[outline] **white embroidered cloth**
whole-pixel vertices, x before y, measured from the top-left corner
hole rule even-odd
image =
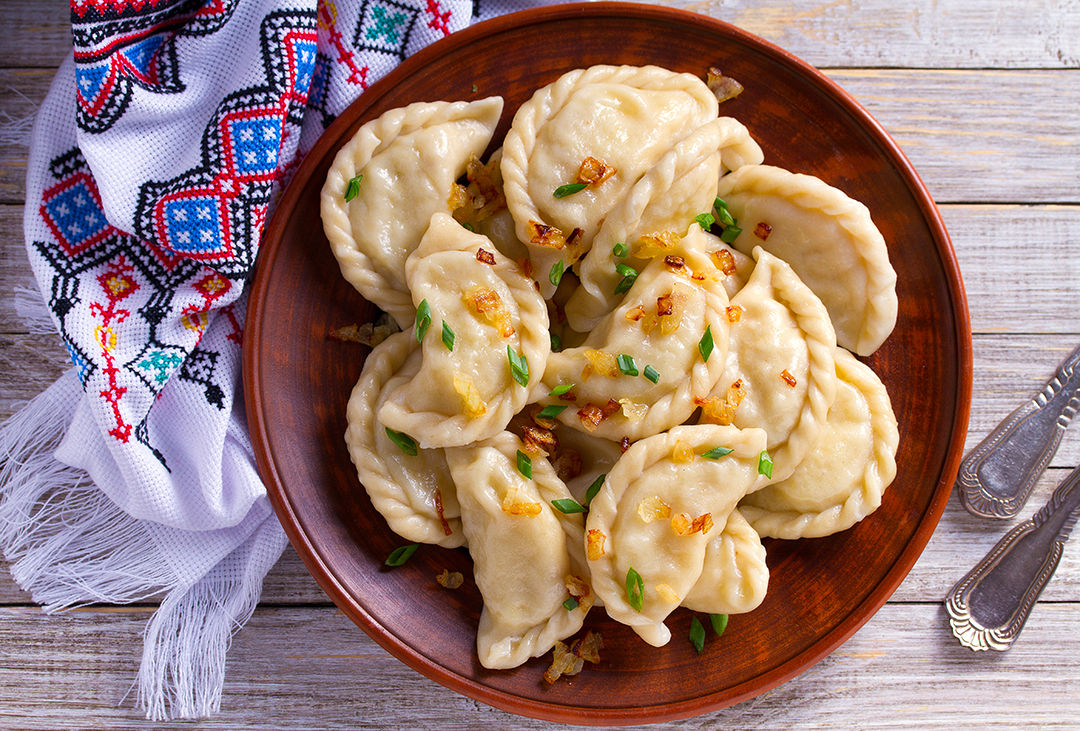
[[[49,611],[94,602],[122,603],[163,596],[146,629],[137,701],[151,719],[205,716],[219,709],[228,640],[255,610],[264,577],[287,544],[255,469],[238,386],[246,288],[271,205],[292,170],[331,120],[365,89],[408,55],[471,22],[541,2],[472,0],[71,0],[73,46],[36,118],[28,168],[24,225],[27,250],[43,300],[72,360],[73,369],[0,428],[0,541],[16,581]]]

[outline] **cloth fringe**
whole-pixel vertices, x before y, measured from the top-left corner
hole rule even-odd
[[[15,580],[47,613],[93,603],[127,604],[168,592],[145,628],[142,661],[138,677],[137,704],[151,720],[204,717],[220,710],[226,654],[232,635],[252,616],[260,596],[262,578],[286,544],[283,534],[272,513],[249,539],[192,586],[180,583],[155,535],[154,525],[133,519],[114,504],[84,473],[61,463],[52,456],[65,433],[73,406],[82,395],[78,379],[69,371],[0,427],[0,544]]]
[[[16,286],[13,299],[16,314],[30,334],[36,335],[47,334],[56,335],[56,325],[52,319],[52,315],[37,289],[26,286]]]

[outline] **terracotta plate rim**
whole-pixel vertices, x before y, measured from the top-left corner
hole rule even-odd
[[[803,651],[744,683],[687,700],[664,704],[583,710],[501,691],[447,669],[385,630],[348,592],[306,533],[283,485],[270,449],[261,397],[260,362],[256,345],[261,339],[260,303],[267,297],[266,278],[259,275],[272,264],[281,240],[282,219],[275,216],[268,224],[250,292],[242,364],[243,389],[252,446],[272,504],[296,552],[333,602],[390,654],[422,674],[455,691],[506,711],[546,720],[589,725],[659,722],[680,719],[734,705],[767,691],[809,669],[848,639],[880,609],[907,575],[928,542],[946,506],[958,469],[968,425],[972,383],[972,354],[970,317],[958,263],[941,215],[910,161],[878,122],[855,99],[825,75],[782,48],[723,21],[679,9],[619,2],[591,2],[539,7],[497,17],[456,32],[414,54],[375,83],[328,127],[322,138],[337,139],[356,121],[353,109],[379,99],[402,78],[449,51],[512,28],[568,18],[634,17],[648,21],[689,25],[715,32],[719,37],[735,37],[808,79],[862,126],[900,174],[927,220],[942,267],[954,314],[953,324],[957,345],[957,389],[953,415],[953,427],[940,480],[916,530],[882,581],[836,626]],[[279,201],[279,210],[290,210],[314,172],[318,156],[310,153]]]

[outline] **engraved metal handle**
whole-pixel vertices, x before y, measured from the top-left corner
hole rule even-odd
[[[1019,407],[973,449],[961,463],[957,479],[962,504],[970,512],[980,517],[1005,518],[1016,515],[1029,497],[1035,484],[1057,449],[1064,431],[1080,407],[1080,347],[1077,347],[1064,361],[1043,389],[1030,401]]]
[[[945,603],[953,633],[962,644],[974,650],[1007,650],[1017,638],[1036,600],[1052,576],[1059,562],[1064,545],[1080,513],[1080,466],[1058,486],[1047,504],[1033,517],[1010,530],[978,564],[954,586],[946,596]]]

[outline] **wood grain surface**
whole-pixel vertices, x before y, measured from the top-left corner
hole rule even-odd
[[[971,447],[1009,411],[1033,393],[1080,337],[1080,200],[1077,102],[1080,98],[1080,6],[1073,0],[975,4],[963,0],[717,1],[675,4],[741,25],[820,67],[870,111],[905,150],[940,206],[964,275],[974,334],[974,393],[967,447]],[[949,586],[1016,521],[990,522],[970,517],[953,498],[920,560],[884,608],[844,645],[806,673],[752,701],[718,712],[656,728],[991,727],[1077,728],[1080,707],[1080,665],[1075,661],[1080,623],[1080,548],[1067,546],[1060,566],[1015,648],[1004,654],[971,653],[951,638],[940,599]],[[231,647],[221,715],[177,728],[549,729],[557,726],[490,709],[427,680],[385,653],[329,602],[290,549],[267,579],[261,605]],[[128,695],[141,650],[140,632],[154,605],[117,608],[95,607],[55,616],[44,615],[4,572],[0,576],[0,728],[146,728]],[[0,301],[0,418],[49,384],[67,365],[56,336],[28,333],[12,304],[11,291],[33,285],[22,244],[21,221],[29,122],[70,42],[65,3],[7,0],[0,9],[5,34],[0,44],[0,236]],[[1080,462],[1080,428],[1074,425],[1019,521],[1043,503],[1066,472]]]

